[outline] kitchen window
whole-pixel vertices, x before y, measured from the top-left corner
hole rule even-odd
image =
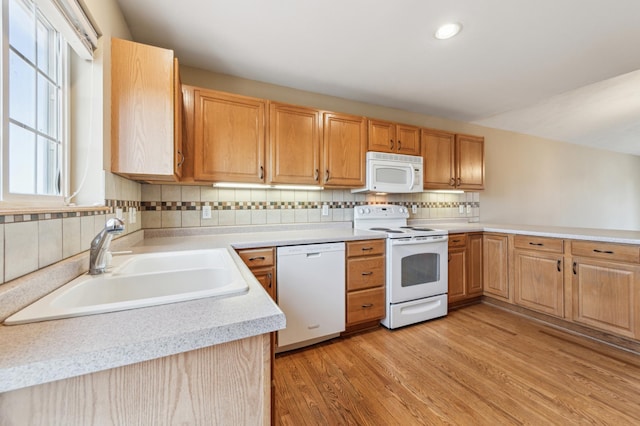
[[[68,98],[70,45],[76,54],[86,59],[91,59],[93,46],[86,33],[92,31],[97,42],[97,34],[75,0],[2,0],[3,47],[2,52],[2,172],[2,206],[9,207],[16,205],[62,205],[67,194],[69,133],[68,124],[70,119]],[[85,21],[77,17],[81,14]]]

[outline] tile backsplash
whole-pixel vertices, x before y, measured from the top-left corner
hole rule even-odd
[[[154,185],[143,184],[140,191],[141,201],[105,200],[106,207],[86,208],[49,213],[0,215],[0,284],[9,281],[87,250],[93,237],[102,230],[107,220],[114,217],[117,209],[122,209],[125,222],[125,235],[143,229],[272,224],[347,222],[353,220],[353,208],[360,205],[387,203],[402,205],[415,210],[410,217],[418,219],[459,219],[478,220],[480,208],[479,193],[450,194],[446,193],[393,194],[384,196],[353,194],[348,190],[303,191],[295,190],[237,189],[220,189],[207,186]],[[202,219],[203,206],[211,206],[211,219]],[[129,211],[134,207],[138,211],[136,223],[129,222]],[[327,205],[328,215],[322,215],[322,208]]]
[[[426,219],[471,219],[478,218],[480,204],[479,193],[450,194],[446,193],[392,194],[384,196],[359,194],[353,194],[348,190],[334,190],[312,191],[262,189],[222,189],[210,187],[163,185],[142,185],[142,198],[141,205],[142,227],[146,229],[159,228],[221,226],[331,222],[351,221],[353,217],[353,208],[358,205],[388,203],[402,205],[410,208],[414,206],[416,212],[411,214],[411,218]],[[204,206],[211,206],[211,218],[202,219],[202,210]],[[322,208],[325,204],[328,208],[328,215],[322,215]],[[459,213],[462,205],[463,212]]]

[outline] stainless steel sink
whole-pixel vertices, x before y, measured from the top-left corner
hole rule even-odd
[[[210,249],[206,250],[176,251],[123,256],[117,259],[112,271],[101,275],[82,275],[23,309],[5,320],[3,324],[10,325],[118,311],[217,296],[237,295],[247,290],[248,286],[226,249]]]

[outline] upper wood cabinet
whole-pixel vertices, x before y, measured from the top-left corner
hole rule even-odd
[[[324,113],[323,150],[323,165],[322,182],[327,187],[359,187],[365,185],[365,162],[367,134],[366,119],[362,117],[335,113]]]
[[[418,127],[378,120],[368,119],[368,150],[373,151],[395,153],[409,155],[420,155],[420,130]]]
[[[264,100],[197,88],[194,92],[194,176],[196,181],[222,181],[248,183],[265,183],[265,175],[266,101]]]
[[[422,129],[421,139],[422,153],[424,164],[424,189],[450,189],[479,190],[484,189],[484,137],[457,134],[431,129]]]
[[[314,185],[320,183],[321,165],[320,165],[322,134],[322,119],[320,111],[313,109],[271,102],[269,110],[269,137],[268,141],[269,165],[269,182],[277,184],[299,184]]]
[[[174,57],[174,51],[114,38],[111,41],[111,171],[129,178],[148,181],[179,181],[184,160],[182,149],[182,101],[178,62]]]

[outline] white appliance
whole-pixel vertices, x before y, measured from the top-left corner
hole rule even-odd
[[[405,207],[394,205],[371,205],[354,208],[354,228],[379,232],[386,236],[386,317],[381,321],[384,326],[391,329],[447,315],[448,267],[448,235],[447,231],[415,226],[407,226],[408,211]]]
[[[421,156],[415,156],[375,152],[366,152],[366,186],[363,188],[352,189],[352,192],[401,193],[406,193],[423,192],[423,160]]]
[[[277,247],[277,298],[279,306],[285,314],[287,324],[285,329],[278,331],[278,352],[299,348],[338,336],[345,328],[345,243],[335,243]]]

